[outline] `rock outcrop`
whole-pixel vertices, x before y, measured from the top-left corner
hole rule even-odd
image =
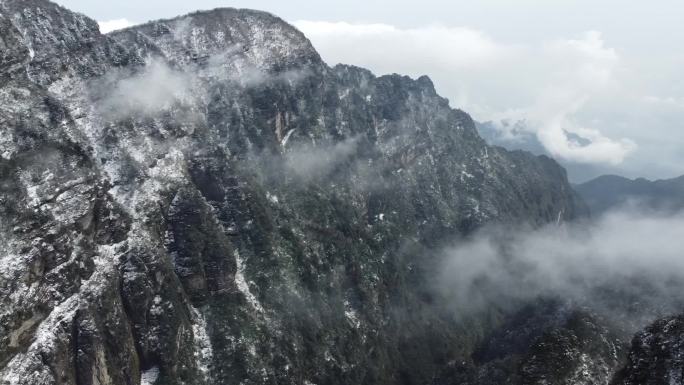
[[[661,385],[680,384],[684,383],[684,316],[678,316],[660,319],[635,336],[633,340],[628,362],[624,369],[616,377],[612,385]]]

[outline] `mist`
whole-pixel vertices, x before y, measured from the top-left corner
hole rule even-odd
[[[358,137],[353,137],[329,146],[313,146],[313,147],[301,145],[295,147],[286,153],[286,165],[289,171],[300,178],[309,179],[320,177],[329,173],[337,166],[341,163],[349,159],[352,154],[356,151],[359,139]]]
[[[590,223],[551,225],[537,229],[528,228],[512,230],[501,227],[489,227],[443,251],[443,262],[437,282],[438,289],[451,299],[458,312],[471,314],[493,307],[512,310],[521,304],[540,298],[558,298],[574,305],[588,308],[632,328],[638,327],[658,317],[681,311],[684,297],[684,259],[680,239],[684,234],[684,213],[669,215],[624,208],[609,213]]]
[[[153,115],[167,109],[192,96],[192,77],[184,73],[177,71],[160,61],[152,61],[141,71],[132,75],[122,74],[115,71],[110,72],[104,84],[96,85],[95,92],[106,92],[106,97],[100,102],[104,115],[113,118],[119,118],[131,115]]]

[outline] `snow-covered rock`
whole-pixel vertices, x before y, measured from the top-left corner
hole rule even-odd
[[[0,0],[0,384],[73,384],[364,383],[422,383],[462,353],[463,330],[446,311],[435,311],[435,299],[427,294],[434,262],[430,248],[492,220],[538,224],[584,215],[584,209],[567,182],[565,173],[552,159],[486,146],[467,113],[451,108],[425,76],[416,80],[396,75],[377,77],[365,70],[349,66],[327,67],[302,33],[271,14],[249,10],[219,9],[146,24],[102,36],[95,21],[44,0]]]

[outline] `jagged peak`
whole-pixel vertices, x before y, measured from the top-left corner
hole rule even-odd
[[[33,17],[42,17],[47,18],[51,23],[47,25],[54,30],[63,27],[75,22],[79,23],[81,27],[85,27],[92,31],[99,30],[96,21],[81,13],[75,12],[49,0],[0,0],[0,11],[4,11],[7,15],[12,17],[23,26],[30,22]]]
[[[7,20],[5,30],[15,30],[13,48],[16,62],[18,57],[22,67],[27,67],[28,72],[33,81],[42,84],[48,84],[60,76],[64,71],[73,71],[85,75],[96,72],[94,62],[90,56],[94,54],[92,47],[98,45],[105,37],[100,34],[97,22],[79,13],[73,12],[55,3],[45,0],[5,0],[0,3],[0,13],[4,14]],[[51,67],[51,71],[45,71],[44,66]],[[9,35],[3,34],[6,39]]]
[[[280,18],[267,12],[248,9],[226,8],[217,8],[212,10],[198,11],[172,18],[152,21],[108,34],[116,40],[132,43],[143,41],[151,41],[160,48],[167,57],[178,62],[183,62],[182,57],[190,52],[192,60],[226,52],[240,51],[247,52],[255,62],[287,67],[295,63],[306,64],[323,64],[319,55],[311,43],[302,32]]]

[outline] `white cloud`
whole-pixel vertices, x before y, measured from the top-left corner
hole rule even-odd
[[[357,149],[359,137],[353,137],[342,142],[333,145],[315,146],[300,145],[291,149],[287,153],[287,165],[289,170],[301,178],[306,179],[327,174],[337,166],[348,159]]]
[[[647,103],[655,105],[664,107],[679,108],[684,108],[684,98],[678,97],[662,97],[650,95],[642,97],[642,100]]]
[[[621,60],[615,50],[606,47],[600,33],[593,31],[585,34],[581,39],[559,40],[544,44],[538,56],[549,64],[547,85],[540,90],[537,100],[526,112],[526,116],[540,141],[549,152],[564,159],[584,163],[606,163],[616,165],[622,163],[627,155],[636,148],[636,144],[628,139],[612,139],[605,136],[597,129],[584,127],[576,123],[573,118],[591,99],[595,95],[615,85],[615,72]],[[580,143],[570,137],[568,133],[575,134],[588,142]]]
[[[355,24],[344,22],[306,21],[298,21],[294,23],[308,37],[325,60],[330,64],[340,63],[361,65],[381,74],[390,73],[399,73],[417,76],[433,70],[437,67],[460,68],[470,68],[489,64],[494,59],[501,56],[507,49],[499,46],[490,38],[478,31],[466,28],[451,28],[437,25],[410,29],[403,29],[387,24]]]
[[[174,70],[164,63],[159,61],[152,61],[139,73],[129,76],[123,76],[116,72],[109,73],[111,84],[107,85],[106,97],[101,101],[101,106],[108,117],[124,117],[133,114],[153,115],[169,108],[173,105],[193,96],[192,91],[192,77],[184,73]]]
[[[459,308],[479,311],[492,305],[503,306],[544,296],[562,298],[603,312],[615,305],[622,307],[627,303],[600,296],[601,292],[618,291],[631,294],[631,303],[643,303],[639,313],[629,312],[628,308],[622,308],[628,320],[638,322],[641,316],[648,323],[654,310],[673,311],[681,308],[684,264],[679,239],[684,229],[684,214],[662,215],[651,212],[645,213],[626,208],[607,214],[591,223],[584,222],[559,226],[551,225],[538,229],[487,228],[446,250],[438,279],[438,287],[444,290]]]
[[[620,92],[616,74],[622,64],[621,58],[615,50],[607,47],[600,33],[591,31],[575,39],[556,39],[534,44],[511,44],[499,42],[480,31],[461,27],[430,26],[404,29],[385,24],[352,24],[344,22],[299,21],[294,24],[309,37],[324,59],[331,64],[346,63],[366,67],[379,74],[400,73],[416,77],[425,74],[431,76],[440,92],[451,99],[453,107],[463,108],[479,120],[525,120],[529,131],[533,133],[550,153],[565,160],[586,163],[620,164],[637,146],[632,140],[625,138],[611,138],[596,127],[587,127],[586,122],[576,118],[592,101],[595,96],[609,92]],[[585,140],[575,140],[578,136]]]
[[[343,22],[299,21],[294,24],[310,38],[323,57],[334,64],[340,62],[347,63],[355,56],[376,71],[382,73],[398,72],[418,74],[436,67],[444,69],[469,68],[491,65],[493,61],[504,59],[515,47],[498,44],[482,32],[467,28],[458,28],[436,25],[412,29],[402,29],[388,24],[354,24]]]
[[[109,32],[126,28],[135,25],[135,24],[126,19],[114,19],[116,20],[102,21],[98,22],[101,33],[105,34]]]

